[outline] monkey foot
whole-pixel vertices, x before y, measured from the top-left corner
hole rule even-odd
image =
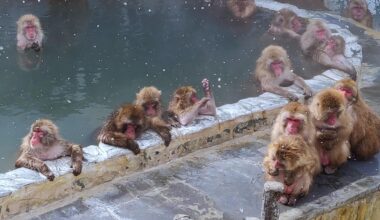
[[[324,166],[324,170],[325,174],[332,174],[336,172],[337,168],[335,167],[326,166],[325,168]]]
[[[279,203],[286,205],[288,202],[288,197],[285,195],[281,195],[279,199],[278,200]]]
[[[54,174],[50,172],[50,174],[49,172],[46,176],[49,181],[53,181],[55,177],[55,175]]]

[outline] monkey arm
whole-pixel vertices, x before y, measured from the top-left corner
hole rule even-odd
[[[155,131],[164,141],[165,146],[167,146],[170,144],[171,140],[171,135],[169,126],[161,119],[158,117],[153,117],[149,122],[149,127]]]
[[[295,76],[294,81],[295,85],[299,87],[304,90],[304,93],[306,97],[310,97],[314,94],[313,93],[311,89],[305,82],[302,77],[298,76],[299,75],[294,74]]]
[[[178,118],[179,122],[183,125],[187,125],[189,123],[194,120],[199,113],[200,108],[207,102],[209,101],[209,98],[203,97],[203,98],[192,106],[186,109],[183,113],[179,114],[178,113]]]
[[[211,96],[209,101],[207,101],[205,105],[201,107],[200,106],[199,113],[201,115],[212,115],[212,116],[216,115],[216,107],[215,100],[214,100],[213,96]]]
[[[71,166],[73,169],[73,174],[76,176],[80,174],[82,169],[83,157],[83,151],[80,145],[74,144],[67,142],[63,145],[67,147],[67,155],[65,156],[71,156],[71,160],[72,160]]]
[[[127,138],[126,135],[120,132],[108,131],[104,132],[103,132],[99,135],[98,140],[106,144],[107,144],[120,147],[129,149],[135,154],[136,154],[140,153],[140,149],[139,146],[134,140],[130,139]]]
[[[341,54],[334,55],[332,59],[326,52],[321,51],[319,53],[318,51],[317,57],[318,57],[316,61],[321,64],[327,67],[340,70],[341,71],[348,73],[353,80],[356,80],[357,74],[356,70],[355,69],[352,64],[347,61],[345,57]]]
[[[284,28],[283,31],[283,33],[288,34],[291,38],[300,39],[301,37],[302,36],[292,30],[287,28]]]
[[[274,93],[287,98],[293,101],[297,101],[298,99],[298,97],[294,94],[283,88],[278,85],[276,85],[268,80],[269,81],[264,81],[261,83],[262,87],[263,90],[265,91]]]
[[[23,167],[37,171],[41,173],[47,177],[50,181],[54,180],[54,175],[46,164],[41,160],[28,154],[23,153],[19,158],[18,158],[15,164],[15,167],[18,168]]]

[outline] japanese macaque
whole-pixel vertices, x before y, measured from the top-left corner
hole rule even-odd
[[[320,45],[317,49],[313,55],[313,60],[327,67],[337,69],[342,71],[348,73],[353,80],[356,80],[357,76],[357,73],[354,66],[349,62],[347,60],[344,54],[345,48],[345,43],[344,39],[340,36],[334,35],[329,38],[326,42]]]
[[[345,47],[345,42],[343,38],[339,36],[331,36],[331,32],[326,25],[326,24],[319,20],[315,20],[310,22],[305,33],[301,36],[301,40],[300,42],[302,51],[307,55],[313,58],[313,60],[329,68],[337,69],[342,71],[348,73],[352,79],[356,80],[357,73],[353,65],[349,63],[344,55]]]
[[[97,138],[99,142],[111,145],[129,149],[135,154],[141,153],[139,146],[135,140],[137,138],[146,130],[151,128],[153,130],[163,139],[165,146],[168,146],[171,140],[171,136],[170,131],[168,127],[153,123],[146,117],[143,107],[138,105],[130,104],[125,104],[111,114],[105,122]]]
[[[368,159],[373,156],[380,151],[380,119],[372,109],[366,104],[361,96],[356,83],[352,80],[348,79],[344,79],[337,82],[334,86],[334,88],[341,92],[345,97],[349,103],[348,112],[352,115],[353,123],[353,131],[350,136],[351,151],[354,157],[360,160],[364,160]]]
[[[37,52],[41,49],[42,45],[42,41],[44,36],[39,19],[34,15],[30,14],[26,14],[26,15],[21,16],[17,22],[17,46],[19,50],[32,49]]]
[[[275,15],[271,23],[270,27],[268,31],[273,34],[276,35],[287,35],[291,37],[291,38],[300,39],[302,34],[305,30],[306,28],[307,20],[299,17],[292,11],[284,8],[284,9],[279,10]]]
[[[280,136],[283,135],[287,136],[290,135],[300,135],[307,142],[309,146],[315,148],[315,136],[316,132],[308,106],[297,102],[290,102],[282,108],[275,121],[272,132],[271,136],[271,140],[274,141]]]
[[[297,101],[298,97],[294,94],[287,90],[281,87],[282,85],[291,84],[293,83],[304,91],[305,98],[312,97],[312,91],[308,85],[304,81],[301,77],[292,72],[292,67],[291,62],[286,51],[282,47],[278,46],[270,45],[263,50],[261,55],[256,62],[255,76],[257,80],[261,83],[262,90],[280,95],[285,97],[293,101]]]
[[[346,162],[350,154],[350,149],[349,138],[353,128],[353,119],[347,110],[347,103],[345,97],[337,90],[330,88],[321,91],[315,95],[309,107],[311,113],[316,127],[316,145],[319,152],[321,163],[326,174],[333,174],[339,166]]]
[[[331,36],[331,32],[330,30],[324,22],[320,20],[311,20],[307,26],[305,33],[303,33],[301,37],[300,44],[302,50],[304,54],[311,56],[314,54],[316,49],[322,44],[328,40]]]
[[[344,13],[345,16],[351,18],[356,21],[363,25],[368,27],[371,28],[373,27],[373,18],[371,13],[368,9],[368,5],[366,1],[367,0],[350,0],[346,9]]]
[[[245,19],[251,17],[256,11],[256,7],[255,0],[227,0],[227,6],[228,8],[236,18]]]
[[[71,166],[73,169],[73,174],[76,176],[80,174],[82,169],[83,153],[81,146],[79,145],[68,142],[61,138],[59,134],[58,128],[52,121],[45,119],[38,119],[32,124],[29,132],[23,139],[20,148],[20,155],[15,164],[16,168],[23,167],[38,171],[47,177],[51,182],[55,178],[54,174],[44,162],[46,160],[51,160],[66,156],[71,156],[72,161]]]
[[[169,104],[168,111],[175,116],[176,120],[182,125],[186,125],[190,123],[199,115],[212,115],[212,116],[216,115],[216,109],[215,100],[210,87],[208,79],[204,79],[201,81],[205,97],[199,100],[197,96],[197,91],[193,87],[189,86],[184,86],[177,89],[172,96],[171,100]]]
[[[283,183],[285,187],[283,193],[278,200],[281,203],[287,205],[294,205],[299,198],[307,194],[312,184],[313,178],[316,175],[320,172],[320,163],[318,155],[315,148],[309,146],[300,135],[293,135],[289,136],[280,136],[269,144],[267,154],[264,159],[263,164],[265,171],[266,181],[275,181]]]

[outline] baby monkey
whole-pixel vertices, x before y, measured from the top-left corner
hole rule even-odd
[[[29,132],[23,139],[20,148],[20,155],[15,164],[15,168],[23,167],[38,171],[47,177],[50,181],[54,180],[55,176],[44,162],[46,160],[53,160],[65,156],[71,156],[72,160],[71,166],[73,169],[73,174],[76,176],[80,174],[82,169],[83,153],[81,146],[79,145],[68,142],[61,138],[59,134],[58,127],[51,121],[47,119],[38,119],[32,124]]]

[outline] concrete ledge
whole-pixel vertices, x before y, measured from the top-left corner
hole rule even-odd
[[[325,220],[342,219],[371,219],[375,220],[380,219],[380,176],[372,176],[361,179],[326,196],[320,198],[310,203],[289,210],[280,214],[280,219],[284,220],[307,219],[321,219]]]
[[[102,144],[98,146],[92,145],[84,148],[85,161],[81,175],[74,177],[69,166],[69,157],[46,162],[56,176],[53,182],[47,181],[45,177],[34,171],[23,168],[17,169],[0,175],[0,218],[6,218],[32,209],[75,194],[76,192],[85,190],[99,184],[110,181],[116,177],[126,175],[173,160],[197,150],[218,144],[237,137],[251,134],[256,131],[265,129],[271,126],[280,108],[288,102],[285,98],[269,93],[265,93],[259,96],[240,100],[236,103],[224,105],[217,108],[217,117],[201,117],[188,126],[172,130],[173,139],[171,144],[167,147],[163,145],[162,141],[154,132],[146,132],[138,141],[143,152],[135,157],[130,151]],[[362,61],[361,47],[357,42],[357,38],[347,30],[337,27],[336,31],[348,41],[346,55],[353,62],[358,70]],[[333,70],[329,70],[320,75],[306,81],[315,92],[332,85],[335,81],[349,76],[341,72]],[[257,5],[272,10],[278,10],[284,7],[289,7],[302,16],[313,18],[314,14],[286,5],[266,0],[257,0]],[[301,92],[294,86],[290,86],[289,90]],[[352,50],[361,51],[358,53],[351,53]]]

